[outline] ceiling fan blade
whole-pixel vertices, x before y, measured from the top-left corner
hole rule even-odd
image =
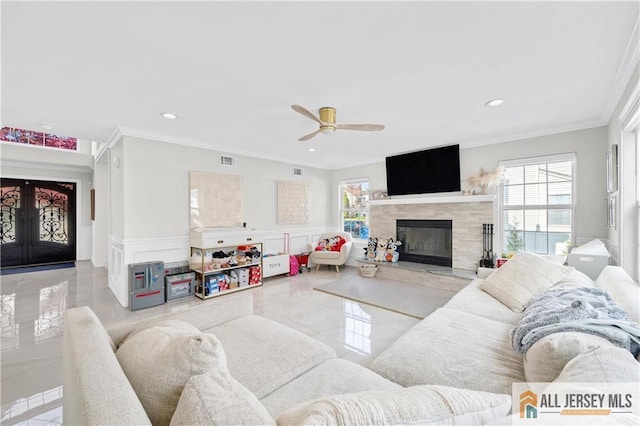
[[[319,132],[320,134],[320,129],[319,129],[315,131],[302,137],[297,140],[300,141],[305,141],[310,139],[317,135]]]
[[[337,124],[336,129],[348,130],[369,131],[382,131],[385,127],[384,125],[374,124]]]
[[[320,124],[323,124],[315,115],[305,108],[299,105],[293,104],[295,105],[291,105],[291,108],[295,111],[315,121]]]

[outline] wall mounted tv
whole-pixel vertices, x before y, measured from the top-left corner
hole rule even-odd
[[[386,157],[386,175],[388,196],[397,195],[420,194],[461,191],[460,177],[459,144],[426,150]]]

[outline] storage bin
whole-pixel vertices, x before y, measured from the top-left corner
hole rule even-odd
[[[360,275],[364,277],[374,277],[378,269],[378,266],[373,264],[362,264],[364,265],[360,265]]]
[[[290,272],[290,263],[288,254],[278,254],[276,255],[265,255],[262,260],[263,264],[263,275],[265,278],[280,274],[286,274]]]
[[[567,260],[567,264],[575,268],[579,271],[584,273],[593,280],[597,279],[600,273],[610,262],[610,257],[605,255],[599,255],[576,253],[570,253]]]
[[[195,275],[192,271],[188,273],[178,274],[165,277],[166,301],[173,300],[194,295],[195,279]]]
[[[594,280],[598,277],[600,273],[610,262],[610,255],[604,243],[598,239],[594,239],[579,246],[573,248],[567,258],[567,264],[586,274],[590,278]]]

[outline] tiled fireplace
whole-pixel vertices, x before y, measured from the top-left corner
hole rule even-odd
[[[377,200],[370,203],[370,236],[388,239],[390,237],[397,238],[396,231],[397,220],[422,220],[451,221],[451,251],[452,267],[470,270],[475,270],[482,255],[482,223],[493,223],[493,196],[443,196],[430,198],[398,199]]]

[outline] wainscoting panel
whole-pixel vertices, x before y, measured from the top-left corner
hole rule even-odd
[[[301,228],[288,231],[265,231],[261,233],[265,253],[274,254],[283,252],[285,238],[284,233],[289,232],[289,254],[297,254],[309,251],[309,245],[315,243],[323,233],[330,231],[326,228],[315,228]]]
[[[190,236],[178,237],[171,237],[148,239],[137,239],[123,240],[111,235],[110,242],[108,265],[109,277],[109,287],[123,307],[128,307],[129,301],[128,264],[155,261],[171,262],[188,260],[190,253]],[[303,228],[289,231],[290,241],[289,253],[295,254],[308,251],[308,245],[316,241],[319,236],[327,230],[324,228]],[[264,253],[278,253],[284,250],[284,230],[259,232],[260,238],[264,245]]]
[[[131,264],[152,261],[174,262],[188,260],[190,252],[190,244],[189,237],[183,237],[148,239],[140,239],[124,240],[111,236],[111,246],[109,252],[109,287],[123,307],[128,307],[129,301],[128,265]]]
[[[124,307],[128,307],[128,285],[126,275],[122,272],[125,270],[124,255],[124,241],[111,235],[108,259],[108,286],[111,290],[121,305]]]

